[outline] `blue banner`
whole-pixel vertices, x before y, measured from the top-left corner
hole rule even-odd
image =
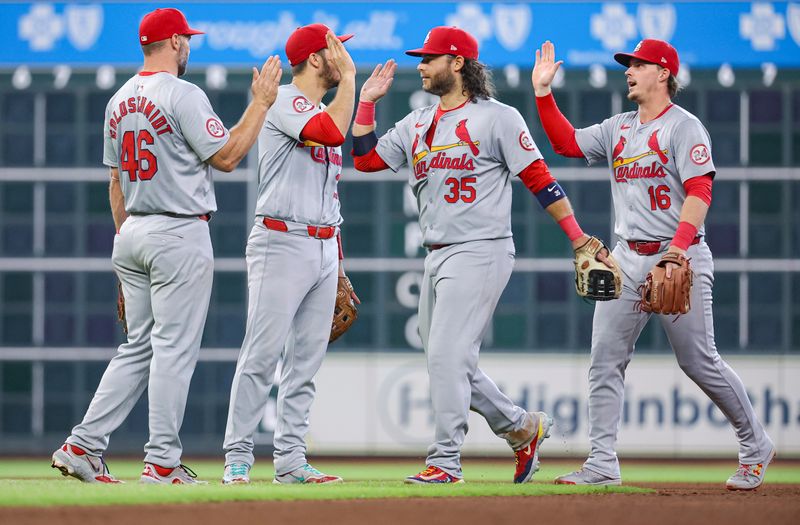
[[[206,35],[192,38],[191,63],[197,65],[252,66],[275,52],[285,58],[283,50],[286,39],[297,26],[322,21],[339,33],[357,34],[347,45],[357,64],[367,66],[394,57],[401,65],[415,65],[418,59],[405,56],[403,50],[421,46],[428,30],[435,25],[455,25],[469,31],[479,40],[481,60],[495,67],[510,64],[532,66],[534,49],[547,38],[556,44],[557,58],[564,59],[566,67],[584,67],[594,64],[613,64],[613,52],[631,50],[641,38],[667,39],[678,49],[682,63],[698,68],[717,67],[726,62],[734,67],[757,67],[770,62],[781,68],[800,68],[800,2],[667,2],[663,3],[601,2],[496,3],[480,2],[372,2],[252,3],[68,3],[26,2],[3,4],[0,31],[6,37],[0,51],[0,66],[103,65],[139,65],[141,61],[137,27],[143,15],[159,6],[176,5],[186,14],[191,26],[204,30]]]

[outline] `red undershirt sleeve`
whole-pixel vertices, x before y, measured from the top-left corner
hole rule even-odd
[[[580,149],[575,137],[575,129],[558,108],[552,93],[543,97],[536,97],[536,103],[542,125],[545,132],[555,152],[563,156],[569,157],[580,158],[584,157],[583,153]]]
[[[702,176],[694,177],[684,182],[684,186],[687,196],[692,195],[700,199],[708,205],[711,206],[712,196],[712,187],[713,177],[710,175],[704,175]]]
[[[535,194],[544,189],[550,184],[557,181],[552,177],[546,164],[542,159],[538,159],[526,167],[518,176],[529,190]]]
[[[375,148],[374,148],[366,154],[361,156],[353,156],[355,168],[359,171],[366,172],[372,172],[381,171],[389,168],[388,164],[380,157]]]
[[[341,146],[344,143],[345,139],[332,119],[327,113],[321,112],[310,119],[303,128],[300,134],[301,139],[315,142],[324,146],[333,147]]]

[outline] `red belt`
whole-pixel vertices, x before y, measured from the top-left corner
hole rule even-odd
[[[662,243],[670,241],[635,241],[629,240],[627,243],[630,249],[641,255],[652,255],[658,253],[661,249]],[[703,236],[696,236],[690,245],[695,245],[699,243]]]
[[[428,249],[432,251],[440,249],[452,245],[450,244],[433,244],[428,246]]]
[[[319,239],[330,239],[336,235],[336,226],[323,226],[305,225],[308,235],[311,237]],[[266,228],[275,231],[288,232],[289,228],[288,224],[282,220],[264,217],[263,222]]]

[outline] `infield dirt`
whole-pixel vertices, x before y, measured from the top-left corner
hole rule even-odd
[[[800,523],[800,485],[768,484],[753,492],[729,492],[718,484],[641,484],[640,486],[657,489],[653,494],[566,495],[526,497],[432,498],[277,502],[273,501],[169,505],[29,508],[0,508],[0,523],[10,525],[105,525],[109,524],[130,525],[190,524],[203,525],[271,523],[300,523],[365,524],[424,523],[470,525],[476,524],[619,525],[759,524],[778,525]]]

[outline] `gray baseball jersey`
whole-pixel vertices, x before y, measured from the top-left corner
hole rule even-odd
[[[376,150],[380,156],[394,172],[406,165],[411,166],[409,182],[416,197],[420,213],[419,222],[425,245],[461,243],[468,241],[511,237],[511,178],[542,157],[532,139],[525,121],[516,109],[492,99],[479,100],[443,114],[439,119],[430,148],[424,141],[437,109],[437,105],[421,108],[411,113],[380,138]]]
[[[211,167],[205,162],[227,143],[229,134],[213,110],[207,97],[201,89],[166,72],[138,74],[125,83],[110,100],[106,108],[104,136],[104,164],[110,167],[119,168],[121,185],[128,213],[158,213],[167,212],[189,215],[202,215],[217,209],[211,174]]]
[[[276,101],[270,109],[258,139],[259,169],[259,191],[256,214],[300,223],[318,225],[338,225],[342,222],[337,189],[342,167],[341,147],[329,147],[300,139],[300,133],[311,118],[322,112],[324,107],[314,106],[294,84],[280,86]]]
[[[674,103],[659,117],[644,124],[640,123],[638,111],[619,114],[591,127],[576,130],[576,140],[589,164],[603,160],[607,161],[612,173],[612,193],[615,206],[615,232],[620,238],[628,240],[663,240],[672,238],[678,225],[681,209],[686,196],[683,183],[692,178],[716,172],[711,155],[711,142],[708,132],[696,117]],[[697,230],[700,235],[704,235],[704,225]]]

